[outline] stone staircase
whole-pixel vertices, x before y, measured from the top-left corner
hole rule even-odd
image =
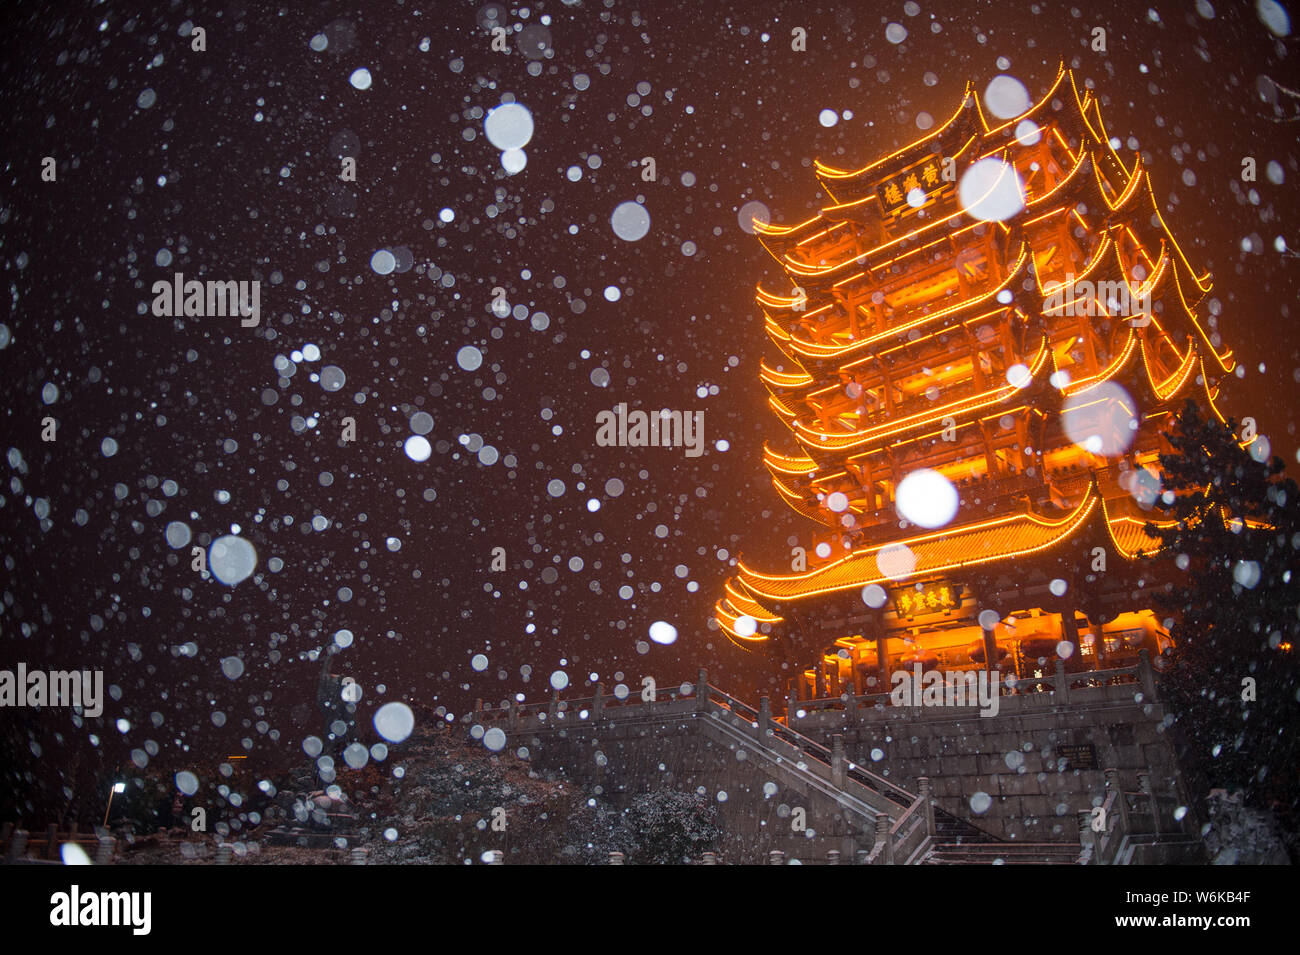
[[[729,860],[767,863],[768,854],[813,865],[831,859],[849,864],[1018,865],[1085,864],[1092,860],[1079,842],[1024,842],[1001,839],[936,806],[928,778],[918,776],[916,793],[845,758],[843,743],[825,746],[772,717],[764,701],[757,709],[710,685],[703,670],[698,682],[650,701],[614,700],[598,688],[596,697],[562,701],[557,693],[550,702],[488,710],[478,706],[469,719],[483,726],[494,724],[527,745],[548,768],[602,787],[608,793],[636,791],[663,778],[663,764],[674,764],[674,785],[743,792],[776,785],[781,795],[770,802],[800,803],[818,823],[815,838],[798,839],[773,816],[758,823],[738,805],[723,803],[732,832]],[[599,770],[592,770],[591,753],[600,753]]]
[[[719,802],[728,841],[723,853],[728,860],[770,863],[771,854],[807,865],[841,860],[846,864],[919,864],[930,849],[933,801],[925,779],[916,793],[846,760],[841,747],[826,747],[775,720],[765,706],[756,709],[709,684],[703,670],[697,683],[650,700],[614,700],[600,691],[592,699],[560,700],[557,693],[550,703],[494,709],[477,708],[469,718],[481,727],[494,724],[528,749],[537,767],[595,787],[612,796],[666,783],[685,790],[699,788],[735,796]],[[798,805],[807,815],[807,829],[793,830],[790,812]]]
[[[930,796],[915,794],[872,773],[848,764],[842,757],[715,688],[709,686],[707,715],[700,723],[701,732],[736,752],[741,751],[765,772],[824,805],[834,806],[843,822],[842,831],[821,842],[848,859],[870,864],[919,864],[930,849]],[[795,859],[807,853],[796,850],[790,854]]]

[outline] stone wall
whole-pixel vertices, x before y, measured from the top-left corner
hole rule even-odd
[[[981,716],[977,707],[814,704],[798,704],[808,711],[793,718],[793,729],[829,748],[840,735],[847,759],[915,795],[928,777],[936,806],[998,838],[1021,843],[1080,843],[1079,815],[1102,803],[1107,787],[1106,769],[1118,770],[1117,787],[1132,794],[1148,788],[1153,797],[1131,797],[1134,832],[1152,832],[1143,824],[1160,815],[1160,832],[1198,833],[1199,824],[1191,811],[1175,824],[1174,808],[1188,804],[1172,741],[1164,732],[1165,710],[1135,683],[1070,688],[1067,700],[1049,692],[1001,696],[997,716]],[[720,848],[727,862],[758,863],[774,848],[806,862],[823,862],[834,849],[846,863],[875,845],[882,811],[897,818],[901,810],[880,795],[843,781],[824,765],[767,736],[762,746],[758,731],[718,706],[702,713],[697,701],[686,699],[621,709],[615,717],[531,714],[509,733],[511,748],[526,747],[538,771],[560,774],[619,804],[637,792],[663,788],[703,792],[716,801],[726,838]],[[1092,756],[1096,768],[1078,768],[1068,761]],[[806,830],[795,828],[795,809],[805,810]]]
[[[798,731],[828,745],[833,734],[843,734],[846,754],[855,762],[911,790],[920,776],[930,777],[938,806],[1001,839],[1032,842],[1078,841],[1077,811],[1092,809],[1094,798],[1105,795],[1105,768],[1117,768],[1122,789],[1139,791],[1138,773],[1149,773],[1153,791],[1184,806],[1186,801],[1171,739],[1163,732],[1165,712],[1161,704],[1146,702],[1135,683],[1073,690],[1068,704],[1055,704],[1051,692],[1001,697],[998,715],[982,717],[976,707],[896,707],[891,705],[815,711],[793,721]],[[1096,769],[1071,769],[1060,748],[1090,743],[1095,749]]]

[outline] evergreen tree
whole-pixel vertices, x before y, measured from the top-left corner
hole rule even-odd
[[[658,789],[638,794],[625,812],[626,822],[636,837],[636,847],[629,860],[641,864],[674,865],[697,859],[706,850],[715,849],[722,833],[717,823],[717,805],[703,795],[667,789]]]
[[[1295,482],[1281,475],[1284,465],[1279,457],[1265,463],[1266,443],[1257,440],[1244,449],[1236,438],[1236,423],[1205,418],[1195,403],[1188,401],[1174,421],[1168,437],[1175,453],[1160,456],[1165,492],[1159,505],[1176,524],[1169,528],[1146,527],[1163,541],[1163,557],[1175,561],[1174,586],[1156,600],[1175,617],[1173,648],[1162,683],[1165,699],[1189,748],[1187,768],[1211,785],[1244,790],[1248,802],[1294,812],[1300,798],[1300,739],[1295,731],[1300,720],[1300,678],[1295,647],[1300,631],[1300,588],[1295,578],[1300,540],[1300,493]]]

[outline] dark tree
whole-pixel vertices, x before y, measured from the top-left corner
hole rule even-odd
[[[627,826],[635,835],[637,844],[630,861],[642,864],[679,864],[696,859],[706,850],[716,849],[722,831],[717,827],[717,806],[703,795],[659,788],[636,796],[624,813]]]
[[[1160,506],[1176,524],[1163,530],[1150,523],[1147,531],[1157,533],[1177,568],[1172,589],[1156,598],[1175,619],[1175,642],[1161,686],[1182,738],[1188,744],[1187,769],[1210,785],[1243,790],[1248,802],[1294,813],[1300,793],[1298,768],[1300,707],[1296,644],[1300,631],[1300,589],[1295,578],[1300,537],[1297,515],[1300,498],[1295,482],[1282,476],[1283,460],[1260,461],[1261,442],[1242,448],[1234,420],[1225,424],[1205,416],[1190,400],[1174,419],[1169,437],[1175,453],[1160,456],[1166,492]]]
[[[561,860],[589,864],[606,864],[611,850],[623,852],[629,864],[658,865],[676,865],[698,860],[704,851],[716,849],[722,833],[717,823],[717,807],[703,795],[661,788],[635,795],[621,812],[605,802],[593,800],[566,813],[566,846]]]

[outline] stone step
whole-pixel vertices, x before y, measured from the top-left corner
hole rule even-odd
[[[1003,864],[1075,864],[1081,850],[1078,845],[1062,843],[938,843],[927,858],[927,864],[954,864],[987,865],[996,862]]]
[[[1076,864],[1074,859],[1026,859],[1002,859],[999,864],[1006,865],[1038,866],[1045,865],[1071,865]],[[955,865],[986,866],[993,864],[993,860],[985,859],[971,859],[937,858],[931,857],[923,864],[932,865]]]
[[[1075,843],[1053,842],[1033,843],[1029,842],[999,842],[995,843],[973,842],[947,842],[936,839],[936,848],[952,847],[967,851],[998,852],[1037,851],[1057,851],[1061,852],[1072,851],[1076,853],[1081,850],[1079,844]]]

